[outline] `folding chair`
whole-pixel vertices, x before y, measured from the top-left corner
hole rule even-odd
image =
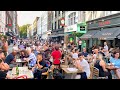
[[[90,77],[87,79],[92,79],[93,70],[94,66],[94,63],[90,63]]]
[[[99,77],[99,68],[98,70],[95,66],[93,69],[93,79],[108,79],[108,77]]]

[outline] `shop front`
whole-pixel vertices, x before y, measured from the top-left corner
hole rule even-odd
[[[76,43],[76,35],[75,37],[72,33],[77,31],[77,24],[72,25],[67,27],[66,26],[64,32],[65,38],[63,39],[67,41],[65,41],[66,43],[66,44],[70,42],[71,43]]]
[[[64,28],[62,28],[55,30],[51,31],[51,35],[48,36],[48,37],[51,41],[61,43],[61,40],[64,40]]]
[[[81,22],[83,23],[77,23],[77,33],[81,33],[81,35],[86,33],[86,22]],[[86,49],[86,40],[82,40],[82,48],[84,48],[85,47]],[[79,36],[78,38],[77,36],[77,41],[78,41],[81,36]]]
[[[96,45],[102,45],[103,47],[103,43],[106,41],[107,42],[109,47],[115,47],[120,45],[120,37],[119,39],[120,31],[120,13],[116,14],[115,14],[100,18],[90,21],[87,22],[87,28],[88,32],[81,37],[83,39],[87,39],[88,41],[88,43],[89,47],[90,47],[95,44]]]

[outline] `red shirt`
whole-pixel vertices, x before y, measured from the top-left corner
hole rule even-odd
[[[60,64],[60,59],[62,55],[60,51],[58,50],[59,51],[54,50],[51,55],[53,58],[53,64]]]

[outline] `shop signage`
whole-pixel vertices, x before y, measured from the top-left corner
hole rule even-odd
[[[63,18],[61,18],[61,24],[59,25],[64,26],[65,24],[65,19]]]
[[[85,26],[80,26],[80,31],[85,31]]]
[[[70,26],[66,27],[65,26],[64,32],[70,32],[77,31],[77,24],[73,25]]]
[[[72,28],[67,28],[67,31],[72,31],[74,29]]]
[[[91,30],[99,28],[101,28],[109,26],[120,25],[120,15],[118,16],[114,16],[101,18],[96,20],[97,21],[91,21],[87,22],[87,29],[91,29]]]
[[[102,34],[103,36],[108,35],[112,35],[112,33],[104,33]]]
[[[110,20],[106,20],[108,21],[103,21],[98,23],[99,26],[111,25],[109,24],[111,23]]]

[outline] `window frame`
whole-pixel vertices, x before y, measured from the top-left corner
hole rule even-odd
[[[69,26],[72,25],[76,24],[76,12],[72,12],[74,13],[70,13],[68,16],[68,24]]]

